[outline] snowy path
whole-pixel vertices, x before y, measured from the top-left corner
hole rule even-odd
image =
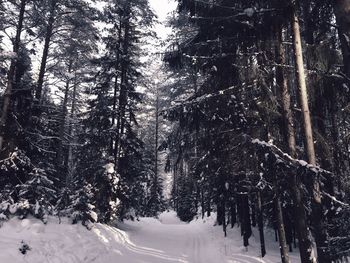
[[[138,222],[128,222],[121,224],[116,228],[98,223],[92,231],[88,231],[80,225],[71,225],[67,223],[58,224],[56,219],[52,218],[46,226],[34,219],[26,219],[22,221],[13,219],[0,228],[0,263],[10,262],[15,263],[25,262],[32,263],[152,263],[172,263],[176,262],[189,263],[276,263],[280,261],[277,245],[274,241],[268,243],[268,254],[263,260],[259,256],[259,244],[255,242],[255,238],[251,237],[251,245],[248,252],[242,247],[242,242],[237,228],[230,230],[228,237],[224,238],[220,227],[213,227],[214,218],[209,218],[204,221],[198,220],[189,224],[179,221],[176,217],[174,212],[169,212],[161,215],[159,220],[151,218],[143,218]],[[22,239],[32,248],[26,255],[20,254],[18,250]],[[298,262],[296,254],[294,254],[292,262]]]

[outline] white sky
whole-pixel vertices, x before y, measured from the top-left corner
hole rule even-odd
[[[173,0],[149,0],[151,6],[155,12],[158,17],[158,19],[160,23],[155,26],[156,31],[158,35],[161,39],[165,40],[166,36],[170,33],[171,29],[166,27],[165,28],[165,23],[168,13],[175,10],[177,5],[177,3]]]

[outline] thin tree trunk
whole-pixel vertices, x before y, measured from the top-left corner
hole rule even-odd
[[[281,65],[277,70],[277,84],[281,90],[282,100],[283,115],[285,126],[285,133],[287,138],[289,153],[293,158],[296,158],[296,146],[295,133],[291,103],[291,98],[288,87],[288,83],[283,66],[286,62],[285,51],[282,43],[283,41],[283,28],[277,28],[277,45],[276,49],[278,64]],[[307,220],[305,210],[303,205],[301,187],[301,182],[297,179],[297,175],[293,174],[291,177],[291,188],[294,202],[295,222],[298,234],[300,255],[303,262],[310,262],[308,261],[312,256],[312,242],[309,237],[309,231],[307,225]]]
[[[59,144],[57,154],[57,160],[58,164],[62,165],[64,164],[63,151],[64,136],[65,132],[65,127],[67,112],[67,108],[68,98],[70,86],[71,79],[69,75],[66,81],[66,82],[66,84],[64,94],[64,98],[62,104],[62,109],[60,117],[59,134]],[[71,73],[72,63],[70,60],[68,69],[68,73]]]
[[[225,238],[227,235],[227,227],[226,212],[226,208],[227,198],[228,192],[227,194],[228,189],[226,189],[226,185],[225,184],[224,189],[222,204],[222,216],[223,230]]]
[[[205,204],[204,200],[203,187],[200,188],[201,205],[201,211],[202,219],[204,218],[205,212]]]
[[[114,129],[117,127],[114,127],[116,122],[117,117],[116,110],[117,100],[118,82],[118,75],[116,75],[115,78],[114,88],[113,103],[112,122],[111,120],[112,129]],[[117,151],[115,150],[116,144],[115,135],[112,135],[111,138],[110,146],[110,150],[114,157],[114,162],[116,165],[117,161],[116,153]]]
[[[275,169],[272,165],[272,161],[269,161],[269,167],[270,165],[269,172],[273,174],[272,175],[274,188],[274,201],[273,199],[276,216],[277,224],[278,237],[280,250],[281,258],[282,263],[289,263],[291,262],[289,256],[285,230],[283,215],[280,197],[279,189],[278,180]]]
[[[43,85],[44,81],[44,77],[46,70],[46,66],[49,52],[49,48],[51,40],[53,30],[53,26],[55,19],[56,0],[52,0],[51,3],[50,13],[47,26],[46,29],[46,33],[45,37],[43,53],[39,72],[38,82],[37,83],[35,95],[36,103],[40,105],[41,104],[42,92]]]
[[[116,72],[114,89],[113,104],[112,123],[112,127],[114,128],[116,121],[117,116],[116,111],[117,101],[118,81],[118,72],[120,69],[120,56],[121,36],[122,30],[121,17],[120,19],[118,31],[118,42],[116,62],[115,69]],[[115,165],[117,165],[117,149],[116,151],[117,145],[117,141],[116,136],[112,136],[111,141],[111,152],[113,152]]]
[[[4,139],[7,121],[10,109],[12,91],[13,91],[15,73],[16,71],[16,62],[20,46],[21,38],[21,33],[23,28],[24,16],[27,0],[22,0],[20,3],[20,9],[16,31],[16,35],[13,44],[13,52],[16,57],[12,58],[11,61],[10,67],[7,78],[7,85],[6,89],[4,93],[3,106],[1,115],[0,120],[0,152],[3,148],[4,144]]]
[[[275,183],[274,187],[276,188],[275,191],[276,197],[275,195],[274,202],[275,207],[276,211],[276,214],[278,226],[277,225],[279,240],[280,250],[282,263],[289,263],[291,262],[289,256],[287,243],[284,223],[282,209],[281,202],[279,196],[279,192],[276,187],[278,187],[276,182],[277,178],[275,178]]]
[[[159,96],[158,91],[157,89],[156,98],[155,116],[155,150],[155,164],[154,170],[155,178],[155,182],[158,183],[158,145],[159,137],[158,139],[159,133]]]
[[[259,230],[259,234],[261,249],[261,255],[263,258],[266,254],[265,240],[264,233],[263,214],[262,205],[261,196],[260,192],[257,192],[257,221]]]
[[[249,238],[250,238],[252,233],[250,217],[248,192],[246,193],[241,195],[242,207],[242,223],[241,225],[243,237],[243,244],[246,249],[249,245]]]
[[[287,243],[286,239],[286,235],[284,223],[283,214],[279,190],[278,179],[276,173],[276,168],[272,167],[272,162],[274,161],[270,160],[272,161],[268,161],[270,167],[269,168],[269,172],[272,173],[273,182],[274,188],[274,206],[275,214],[277,222],[278,240],[279,240],[281,257],[282,263],[290,263],[290,259],[289,256]],[[269,141],[269,131],[267,128],[267,141]]]
[[[236,223],[237,219],[235,218],[237,217],[236,212],[237,214],[236,209],[236,202],[233,200],[231,200],[230,203],[230,210],[231,224],[231,228],[233,228]],[[231,197],[232,199],[235,197]]]
[[[303,57],[302,50],[300,29],[299,20],[295,12],[293,12],[292,19],[293,39],[295,58],[297,78],[298,86],[299,90],[299,97],[301,105],[303,118],[303,124],[305,136],[306,150],[308,161],[311,165],[316,165],[316,158],[313,139],[312,128],[310,113],[308,102],[308,96],[306,84],[306,78],[303,61]],[[315,185],[314,197],[320,200],[319,187]]]
[[[73,126],[74,125],[75,125],[74,121],[75,121],[76,112],[77,88],[77,78],[75,73],[74,87],[73,85],[72,103],[70,117],[70,123],[69,132],[70,140],[68,146],[68,169],[66,181],[66,186],[69,187],[72,185],[74,178],[75,167],[74,166],[74,158],[73,145],[76,141],[75,136],[75,130]]]
[[[306,84],[306,78],[304,69],[300,29],[299,20],[294,7],[292,13],[292,23],[293,39],[295,58],[297,78],[299,89],[299,98],[301,105],[303,117],[303,123],[305,140],[308,162],[312,165],[316,165],[316,157],[313,138],[311,119],[308,102],[308,96]],[[315,236],[317,247],[317,253],[318,261],[324,263],[331,262],[325,250],[326,246],[326,235],[325,228],[322,221],[323,216],[322,211],[322,207],[320,189],[318,178],[313,179],[313,205],[312,214]],[[305,262],[317,262],[316,256],[311,255],[312,257]]]

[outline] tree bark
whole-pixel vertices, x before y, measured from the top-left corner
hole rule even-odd
[[[15,38],[13,42],[13,52],[16,57],[12,58],[7,78],[7,86],[5,90],[4,95],[2,111],[0,119],[0,152],[3,148],[5,135],[6,125],[10,109],[12,91],[13,91],[15,72],[16,74],[16,62],[20,46],[21,40],[21,33],[23,28],[24,16],[27,0],[21,0],[20,4],[20,8],[17,25],[16,30],[16,34]]]
[[[63,144],[64,140],[65,128],[67,112],[67,108],[68,98],[71,80],[72,79],[69,75],[66,81],[66,84],[64,92],[64,98],[62,104],[62,109],[60,117],[59,134],[59,144],[57,154],[57,161],[59,165],[63,165],[64,164],[63,151]],[[74,63],[70,60],[68,68],[68,73],[71,73],[72,69],[72,64]]]
[[[280,195],[279,190],[278,180],[275,167],[271,167],[274,162],[273,160],[268,160],[269,172],[270,174],[271,172],[274,188],[274,196],[273,201],[274,205],[274,209],[277,222],[277,226],[278,238],[280,247],[280,251],[282,263],[290,263],[290,260],[287,245],[285,229],[284,223],[283,214],[281,203],[281,199]],[[269,131],[268,126],[266,130],[267,137],[267,141],[269,141]]]
[[[69,136],[70,136],[68,147],[68,168],[66,180],[66,187],[71,187],[72,184],[74,179],[74,174],[75,170],[74,163],[74,158],[73,145],[76,141],[75,136],[75,127],[74,129],[75,122],[74,124],[76,114],[76,110],[77,92],[77,77],[75,72],[75,78],[73,87],[72,102],[70,116]]]
[[[279,243],[281,258],[281,262],[284,263],[289,263],[291,262],[289,256],[285,230],[283,215],[279,189],[278,180],[275,169],[272,165],[273,164],[273,160],[268,160],[269,164],[269,172],[272,173],[273,182],[274,190],[274,201],[273,199],[276,216],[277,223],[278,237]]]
[[[293,39],[295,58],[296,68],[298,87],[299,97],[301,105],[303,118],[303,125],[305,136],[306,151],[309,164],[316,165],[316,158],[314,146],[312,130],[311,117],[308,102],[308,94],[306,84],[306,77],[304,68],[303,59],[300,29],[299,20],[294,10],[292,17],[292,21]],[[316,190],[315,187],[314,197],[320,200],[318,185]]]
[[[300,100],[303,117],[303,124],[306,148],[308,162],[312,165],[316,165],[316,157],[313,138],[311,119],[308,102],[308,95],[306,83],[306,78],[304,69],[302,49],[300,29],[299,20],[294,6],[292,9],[292,24],[293,40],[298,87],[299,99]],[[326,230],[321,219],[323,218],[320,186],[318,178],[313,178],[313,204],[312,215],[314,228],[315,238],[317,246],[317,257],[319,262],[326,263],[331,262],[325,250],[326,246]],[[315,254],[311,255],[312,257],[308,259],[304,262],[316,262],[317,260]]]
[[[257,218],[258,224],[259,234],[261,249],[261,255],[263,258],[266,254],[265,240],[264,233],[263,214],[262,205],[261,196],[260,192],[257,192]]]
[[[274,199],[274,204],[276,209],[276,213],[278,225],[278,231],[280,250],[282,263],[289,263],[291,262],[289,256],[287,243],[286,238],[285,228],[283,218],[281,202],[279,196],[279,194],[277,190],[275,190],[276,194],[276,196]],[[277,187],[277,184],[274,186]]]
[[[154,152],[155,156],[154,173],[156,186],[157,188],[158,182],[158,153],[159,129],[159,98],[158,89],[156,92],[156,98],[155,117],[155,154]]]
[[[291,103],[291,98],[288,87],[288,83],[283,66],[286,62],[285,50],[282,43],[283,41],[283,30],[280,26],[277,30],[277,37],[276,35],[277,45],[276,49],[278,64],[280,65],[277,69],[277,84],[281,91],[282,99],[283,117],[285,125],[284,134],[285,132],[288,144],[289,153],[293,158],[297,158],[296,149],[296,144],[294,124]],[[291,189],[294,203],[295,219],[296,228],[298,233],[300,255],[303,262],[311,262],[307,260],[312,257],[312,242],[309,237],[309,231],[307,225],[306,213],[303,204],[302,197],[301,182],[297,179],[297,175],[293,174],[291,177]]]
[[[41,104],[42,92],[43,85],[44,81],[44,77],[46,70],[47,59],[48,57],[50,44],[53,30],[53,26],[55,19],[55,12],[57,0],[52,0],[51,3],[50,12],[47,26],[46,27],[46,33],[45,37],[43,53],[40,67],[38,80],[35,95],[36,103],[40,105]]]

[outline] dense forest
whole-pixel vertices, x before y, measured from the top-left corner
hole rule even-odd
[[[127,219],[156,216],[166,209],[174,209],[180,219],[187,222],[216,213],[217,221],[226,236],[227,228],[240,227],[243,245],[247,248],[254,228],[258,229],[262,256],[266,255],[265,229],[273,229],[281,252],[281,262],[291,262],[289,252],[299,248],[301,262],[344,262],[350,255],[350,177],[350,0],[295,1],[291,0],[178,0],[177,10],[169,14],[168,25],[173,30],[167,40],[160,44],[154,29],[157,19],[147,0],[0,0],[0,222],[15,216],[22,218],[33,216],[46,222],[48,216],[69,217],[74,224],[80,222],[90,229],[95,222],[109,224]],[[168,199],[165,195],[165,176],[171,177],[171,193]],[[149,51],[149,45],[156,46],[157,51]]]

